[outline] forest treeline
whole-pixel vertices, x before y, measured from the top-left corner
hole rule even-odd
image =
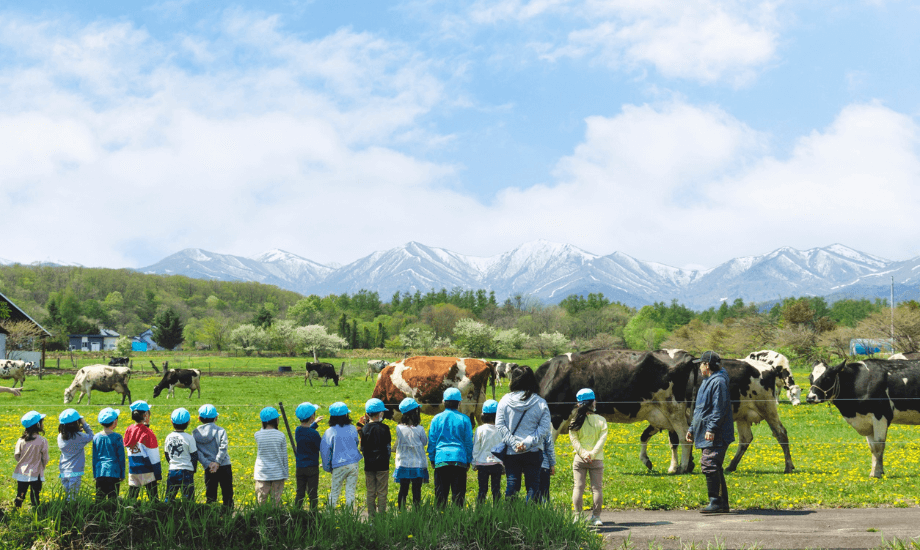
[[[254,282],[232,282],[138,273],[127,269],[11,265],[0,267],[0,291],[53,334],[49,349],[66,349],[68,334],[95,334],[104,327],[134,337],[155,324],[166,347],[225,349],[238,348],[250,353],[270,352],[293,353],[328,351],[340,348],[406,350],[455,350],[478,356],[522,357],[528,354],[551,355],[564,351],[604,348],[651,349],[677,347],[696,352],[711,348],[736,357],[763,348],[778,349],[798,360],[846,356],[852,338],[887,338],[895,328],[895,347],[902,351],[915,351],[920,340],[920,304],[906,301],[891,311],[886,300],[851,299],[828,303],[821,297],[786,298],[766,307],[738,299],[698,312],[676,302],[660,302],[637,309],[609,300],[601,293],[568,296],[557,305],[547,305],[530,296],[519,295],[499,300],[491,290],[446,289],[395,293],[384,300],[375,291],[309,296]]]

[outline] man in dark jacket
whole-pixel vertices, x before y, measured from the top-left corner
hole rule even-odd
[[[701,450],[701,469],[706,477],[708,493],[710,503],[700,511],[706,513],[729,513],[729,501],[723,467],[724,458],[729,444],[734,441],[734,428],[728,375],[721,367],[721,358],[714,351],[708,351],[693,362],[700,363],[700,372],[704,378],[697,395],[693,420],[685,438]]]

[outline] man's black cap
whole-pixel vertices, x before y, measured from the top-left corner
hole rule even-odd
[[[703,363],[719,365],[721,364],[721,360],[720,356],[716,353],[712,351],[705,351],[699,359],[692,360],[695,363]]]

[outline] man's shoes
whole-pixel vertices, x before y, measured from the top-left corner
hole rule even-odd
[[[711,497],[710,502],[707,506],[700,510],[700,513],[707,514],[711,514],[724,513],[728,512],[728,508],[723,506],[721,498],[715,497]]]

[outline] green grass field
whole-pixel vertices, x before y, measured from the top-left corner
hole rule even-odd
[[[765,423],[754,427],[755,439],[738,470],[727,478],[734,508],[793,508],[813,506],[913,506],[920,500],[920,440],[916,426],[892,426],[885,457],[886,478],[869,479],[870,456],[865,440],[846,424],[832,405],[804,405],[795,407],[781,400],[780,414],[789,434],[796,472],[784,475],[782,452]],[[177,390],[177,399],[151,398],[158,379],[148,367],[147,374],[138,368],[142,363],[135,358],[136,372],[130,383],[134,399],[146,399],[154,405],[152,427],[161,442],[170,431],[169,413],[181,405],[194,413],[202,403],[213,403],[221,413],[218,422],[229,431],[237,497],[239,503],[253,502],[252,472],[255,455],[254,434],[260,427],[258,412],[263,406],[284,403],[294,423],[293,410],[299,402],[310,401],[324,406],[318,413],[328,418],[327,408],[334,400],[347,402],[356,421],[373,389],[374,379],[364,382],[363,359],[346,360],[346,375],[338,387],[314,381],[313,387],[303,385],[303,359],[215,358],[170,358],[171,366],[202,369],[202,397],[189,399],[187,391]],[[610,509],[623,508],[669,509],[697,507],[704,503],[705,491],[703,475],[667,475],[670,453],[664,433],[650,443],[649,454],[657,468],[650,472],[638,461],[638,440],[645,423],[630,425],[611,424],[605,455],[605,506]],[[63,390],[72,381],[72,373],[28,378],[21,398],[0,393],[0,447],[5,475],[0,478],[0,501],[7,507],[14,496],[12,449],[21,432],[19,417],[31,408],[49,415],[46,424],[52,460],[46,473],[45,495],[50,495],[57,484],[58,451],[54,442],[57,432],[57,415],[64,409]],[[558,466],[551,485],[551,499],[557,502],[570,502],[572,485],[572,451],[566,435],[557,440]],[[120,395],[95,392],[93,404],[76,406],[97,430],[96,416],[103,406],[120,406]],[[329,494],[330,474],[320,473],[321,501]],[[227,371],[263,372],[274,376],[216,376]],[[477,487],[475,474],[469,473],[468,502],[473,500]],[[277,366],[295,365],[295,373],[278,377]],[[294,483],[288,482],[283,496],[288,503],[294,500]],[[807,384],[807,372],[794,373],[804,388]],[[119,431],[123,433],[128,421],[126,403]],[[94,486],[90,472],[84,475],[84,489]],[[358,502],[363,504],[363,480],[358,483]],[[390,500],[395,502],[397,486],[390,484]],[[202,501],[203,484],[199,473],[196,483]],[[423,488],[423,496],[432,497],[432,486]],[[497,389],[499,397],[507,391],[506,387]],[[330,359],[338,367],[343,359]],[[431,417],[422,417],[426,427]]]

